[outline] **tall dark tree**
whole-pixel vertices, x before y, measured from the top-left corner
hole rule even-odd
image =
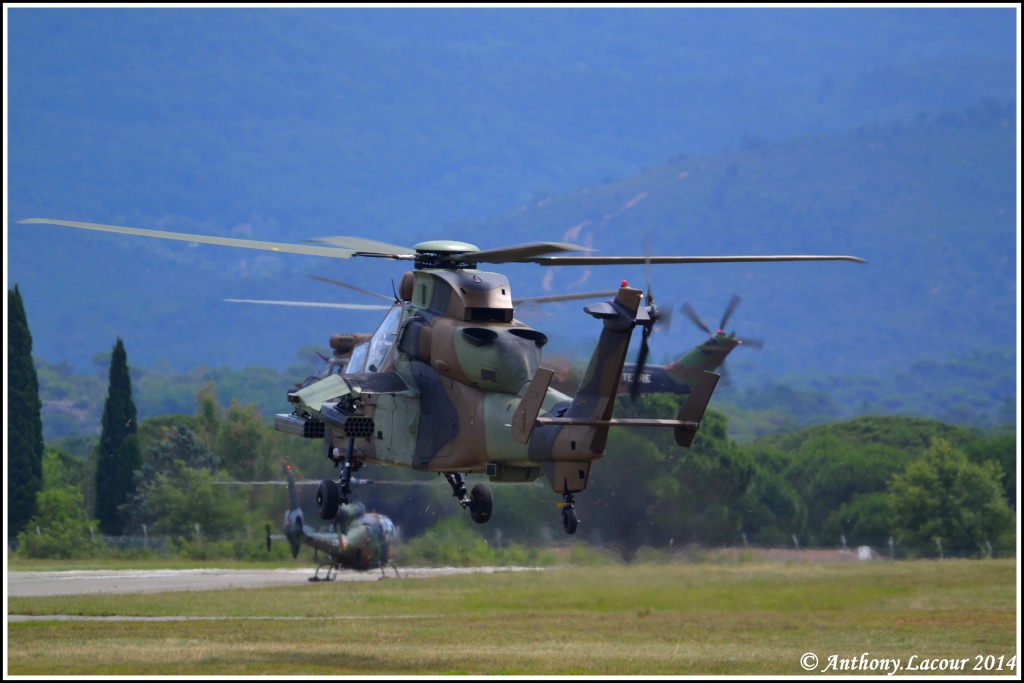
[[[95,509],[101,532],[107,535],[120,535],[123,530],[123,523],[119,513],[119,507],[130,499],[135,491],[133,472],[141,467],[141,457],[137,434],[137,411],[131,395],[131,383],[123,341],[119,336],[113,351],[110,364],[108,393],[104,408],[100,441],[95,454],[96,468]]]
[[[36,513],[36,496],[42,485],[42,465],[44,449],[38,379],[32,356],[32,340],[20,291],[17,286],[8,292],[8,321],[7,376],[8,389],[7,416],[8,433],[7,438],[8,469],[7,512],[9,538],[13,538]]]

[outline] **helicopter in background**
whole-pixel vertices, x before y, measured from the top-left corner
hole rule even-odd
[[[738,339],[734,330],[728,333],[724,331],[729,319],[741,301],[739,296],[733,295],[717,328],[714,332],[702,321],[689,303],[684,303],[680,309],[691,321],[709,335],[709,339],[695,347],[668,365],[643,367],[636,363],[626,363],[623,369],[618,395],[628,395],[634,399],[643,394],[665,393],[685,395],[690,393],[703,372],[718,370],[723,382],[726,378],[724,364],[727,356],[740,345],[759,350],[763,348],[764,342],[760,339]]]
[[[340,506],[334,522],[334,532],[314,532],[307,530],[290,465],[286,469],[289,500],[289,508],[284,515],[283,526],[284,535],[275,537],[288,540],[293,558],[297,558],[303,545],[312,547],[318,566],[310,582],[329,581],[334,579],[338,570],[366,571],[380,568],[382,579],[385,575],[384,566],[390,566],[398,577],[399,573],[392,561],[395,547],[399,536],[397,529],[390,518],[381,514],[367,511],[362,503],[350,503]],[[271,541],[275,538],[267,524],[267,551],[271,550]],[[325,554],[327,561],[320,561],[320,552]],[[325,568],[325,576],[321,578],[318,572]]]
[[[275,243],[40,218],[19,221],[200,243],[336,258],[377,258],[411,263],[413,268],[402,275],[395,299],[371,337],[353,348],[342,373],[328,373],[287,393],[291,411],[275,415],[275,429],[301,438],[321,440],[325,458],[341,471],[337,481],[322,480],[316,494],[319,516],[332,521],[351,495],[352,475],[367,462],[444,475],[457,501],[476,523],[487,523],[494,509],[490,487],[481,481],[467,492],[466,475],[483,474],[493,483],[528,483],[542,475],[557,496],[565,533],[575,534],[579,523],[574,496],[586,489],[593,463],[604,457],[610,427],[657,427],[673,429],[677,445],[690,447],[720,376],[702,369],[676,419],[614,419],[614,403],[633,330],[642,329],[637,375],[644,371],[649,336],[662,316],[650,288],[650,265],[663,264],[841,260],[864,263],[863,259],[849,256],[626,256],[563,255],[587,250],[569,243],[538,242],[484,250],[465,242],[442,240],[422,242],[410,248],[354,237],[331,237],[312,240],[320,245]],[[533,263],[543,266],[646,265],[648,277],[646,292],[623,281],[611,299],[582,308],[600,327],[600,336],[578,388],[572,397],[551,387],[552,370],[540,364],[547,336],[515,319],[510,283],[505,275],[478,269],[482,264]]]

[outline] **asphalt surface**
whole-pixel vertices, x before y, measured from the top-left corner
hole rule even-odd
[[[252,588],[286,585],[305,585],[314,574],[314,566],[298,569],[248,570],[214,569],[162,570],[63,571],[59,572],[8,572],[7,577],[7,597],[34,597],[91,594],[114,594]],[[338,571],[334,581],[377,581],[383,578],[418,578],[467,573],[486,573],[535,570],[527,567],[421,568],[398,568],[398,577],[389,566],[384,574],[377,570],[363,572]]]

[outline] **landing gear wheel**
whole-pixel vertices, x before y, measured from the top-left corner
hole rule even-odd
[[[486,484],[478,483],[473,488],[470,495],[470,502],[469,507],[472,520],[479,524],[485,523],[490,519],[493,508],[493,499],[491,490]]]
[[[316,499],[319,515],[323,520],[334,520],[338,513],[339,503],[339,497],[338,486],[335,482],[328,480],[322,480],[319,485],[317,490]]]
[[[570,506],[562,507],[562,517],[563,527],[566,533],[571,535],[575,533],[577,529],[579,521],[575,508]]]

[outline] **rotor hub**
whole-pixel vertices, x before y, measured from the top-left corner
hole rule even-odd
[[[475,266],[476,261],[458,258],[463,255],[479,252],[479,248],[472,244],[459,241],[447,240],[435,240],[420,243],[414,246],[416,254],[415,265],[419,268],[430,268],[437,267],[458,269]]]

